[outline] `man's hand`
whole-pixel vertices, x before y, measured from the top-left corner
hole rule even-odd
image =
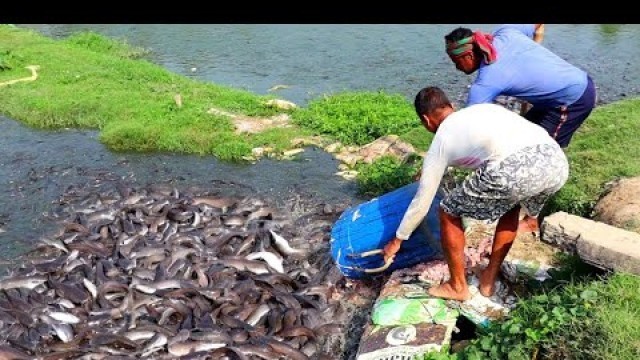
[[[400,239],[396,237],[395,236],[392,240],[387,243],[383,249],[383,254],[385,265],[391,258],[391,262],[399,250],[401,246],[403,240]]]

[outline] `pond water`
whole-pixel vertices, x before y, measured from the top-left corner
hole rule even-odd
[[[0,194],[0,259],[9,260],[55,229],[46,215],[68,188],[96,186],[102,183],[118,181],[133,187],[140,187],[155,183],[172,184],[178,188],[196,187],[241,196],[259,196],[279,205],[284,205],[286,200],[303,195],[306,200],[318,203],[351,204],[362,200],[356,194],[355,184],[335,175],[339,162],[328,153],[314,148],[308,148],[294,161],[263,160],[253,165],[242,165],[220,162],[210,157],[168,154],[130,154],[114,153],[105,148],[98,140],[98,132],[74,130],[48,131],[30,129],[8,118],[0,117],[0,148],[3,154],[0,164],[0,183],[4,185]]]
[[[321,94],[350,90],[383,90],[401,93],[411,98],[424,85],[437,85],[452,93],[463,94],[473,78],[456,70],[444,51],[444,35],[459,25],[448,24],[123,24],[46,24],[29,26],[49,36],[60,38],[82,30],[90,30],[109,36],[124,39],[130,44],[151,50],[150,60],[182,75],[265,94],[275,85],[286,85],[290,87],[277,92],[281,97],[302,105]],[[570,62],[589,71],[600,91],[600,102],[609,102],[640,93],[640,63],[636,61],[640,54],[640,24],[546,24],[543,44]],[[489,31],[495,26],[490,24],[459,24],[470,28]]]

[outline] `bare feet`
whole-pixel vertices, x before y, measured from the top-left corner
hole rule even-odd
[[[449,282],[445,282],[445,283],[435,286],[429,288],[428,291],[429,294],[435,297],[446,299],[456,300],[461,301],[467,301],[470,297],[470,293],[468,287],[465,286],[464,289],[456,290]]]
[[[479,291],[482,295],[486,297],[490,297],[494,294],[495,290],[495,279],[491,278],[486,270],[482,270],[478,276],[479,281],[479,285],[478,287]]]

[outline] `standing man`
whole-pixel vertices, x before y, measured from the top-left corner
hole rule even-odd
[[[424,127],[435,135],[424,158],[418,190],[405,213],[394,238],[384,248],[385,262],[394,257],[404,240],[408,239],[427,214],[443,175],[448,166],[475,169],[473,173],[447,195],[441,202],[439,211],[442,245],[451,276],[448,282],[428,289],[432,296],[463,301],[468,299],[470,295],[466,279],[464,254],[465,238],[461,217],[468,217],[480,220],[498,221],[494,236],[489,264],[479,276],[480,283],[479,292],[485,296],[491,296],[495,290],[495,284],[501,265],[510,249],[517,233],[520,209],[532,216],[537,216],[548,198],[559,190],[567,180],[569,169],[567,159],[560,146],[543,128],[532,123],[516,113],[496,104],[477,104],[456,111],[444,92],[439,87],[425,87],[417,94],[414,102],[415,110]]]
[[[540,44],[544,35],[544,24],[504,24],[499,26],[490,34],[459,27],[445,35],[446,49],[447,53],[457,69],[469,75],[477,71],[477,75],[469,90],[466,105],[493,102],[499,95],[511,96],[529,103],[532,107],[523,115],[530,121],[541,126],[564,148],[568,146],[573,135],[593,110],[596,104],[596,90],[592,79],[587,72],[571,64]],[[526,216],[524,222],[533,231],[538,229],[538,220]]]

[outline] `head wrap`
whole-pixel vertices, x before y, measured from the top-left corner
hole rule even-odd
[[[491,34],[483,33],[479,31],[475,31],[471,36],[452,42],[447,42],[447,53],[452,57],[460,57],[473,51],[473,45],[476,45],[483,55],[483,59],[486,64],[491,64],[496,60],[497,56],[496,50],[492,44],[493,37]]]

